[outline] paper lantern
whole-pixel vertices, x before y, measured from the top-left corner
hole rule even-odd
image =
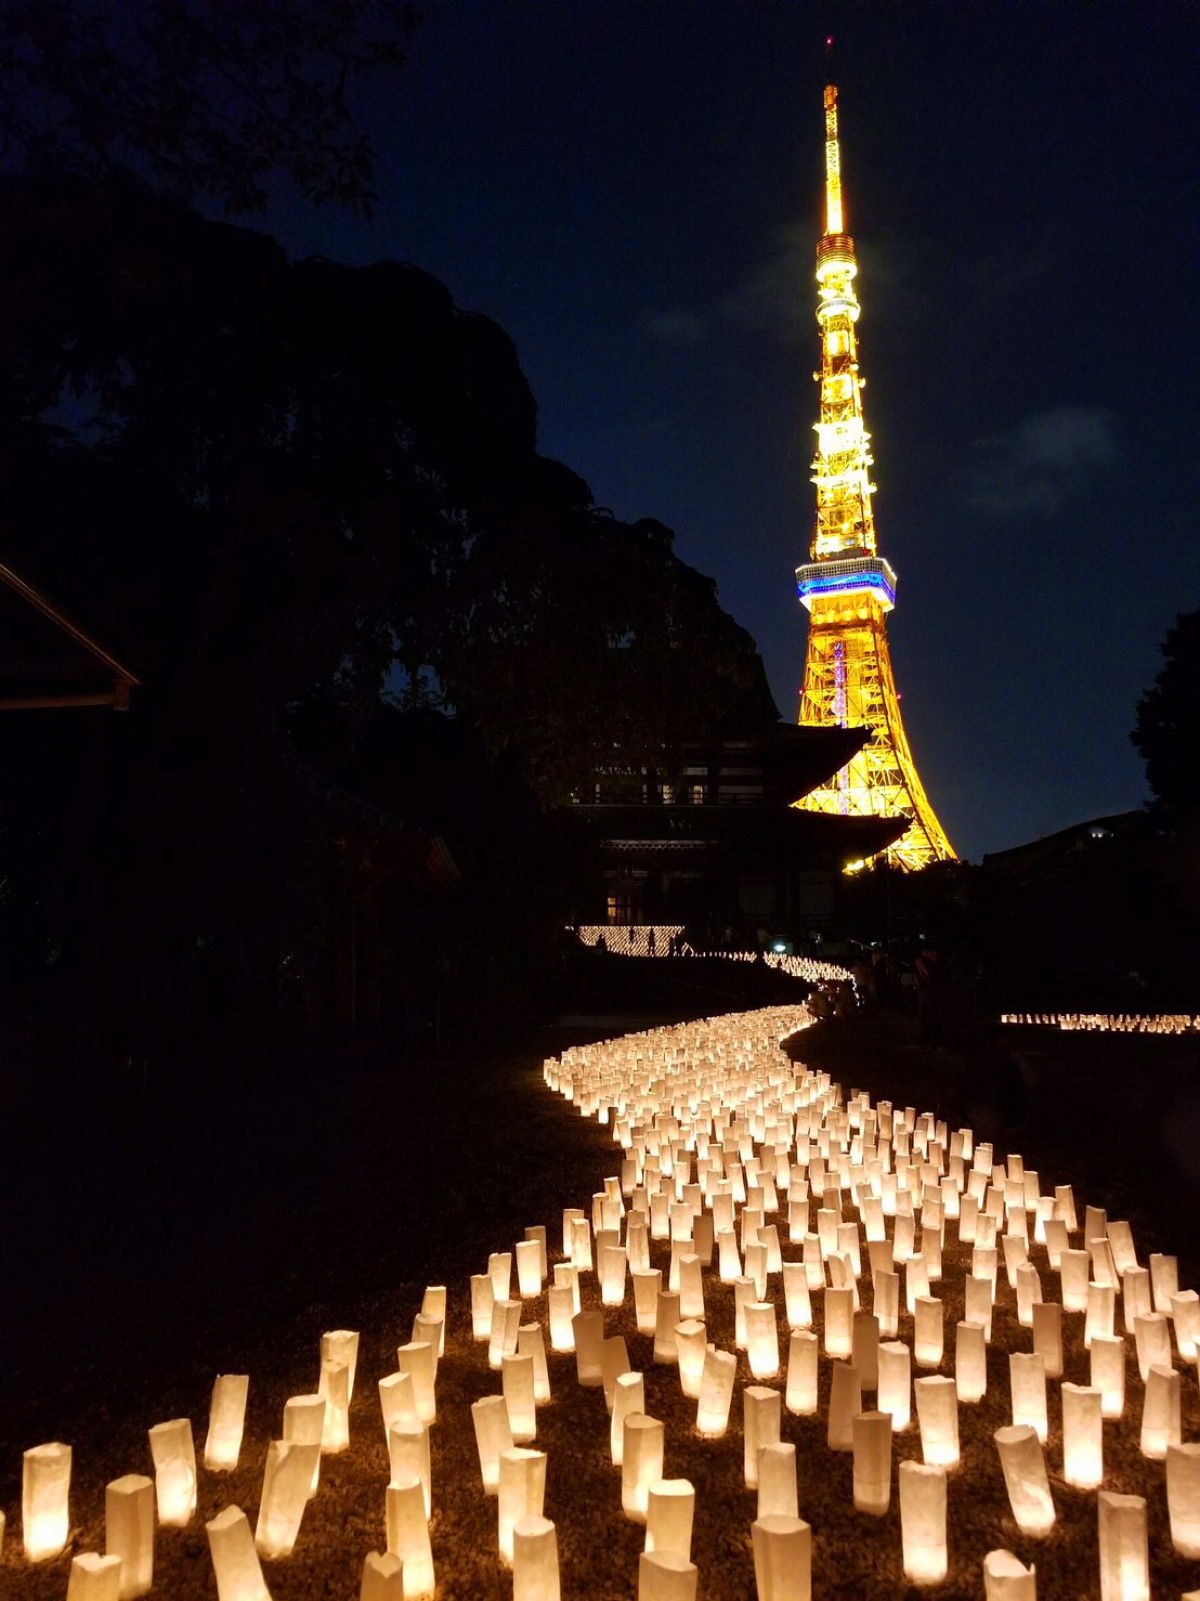
[[[994,1299],[993,1286],[990,1279],[968,1275],[964,1281],[965,1304],[964,1309],[965,1320],[977,1324],[983,1328],[985,1344],[990,1344]]]
[[[718,1250],[718,1275],[722,1283],[730,1283],[742,1276],[742,1265],[735,1233],[731,1230],[719,1230],[716,1234],[716,1243]]]
[[[1048,1423],[1044,1361],[1037,1353],[1014,1353],[1009,1354],[1010,1389],[1012,1417],[1014,1426],[1027,1424],[1035,1428],[1040,1443],[1044,1444],[1048,1435]]]
[[[1060,1378],[1063,1371],[1062,1323],[1062,1308],[1058,1303],[1037,1301],[1032,1309],[1033,1350],[1042,1357],[1047,1377]]]
[[[851,1350],[851,1362],[859,1372],[861,1389],[865,1392],[876,1393],[878,1386],[879,1321],[873,1313],[860,1310],[854,1313],[852,1323]]]
[[[537,1239],[526,1239],[517,1243],[515,1252],[518,1278],[518,1294],[522,1299],[532,1298],[541,1294],[544,1269],[543,1264],[542,1249]]]
[[[540,1323],[519,1325],[516,1355],[527,1356],[533,1361],[533,1382],[535,1402],[539,1407],[551,1401],[551,1390],[543,1330]]]
[[[672,1550],[644,1551],[639,1554],[637,1601],[696,1601],[698,1570],[695,1565]]]
[[[519,1300],[494,1299],[489,1339],[488,1356],[489,1367],[498,1373],[501,1369],[503,1356],[515,1354],[520,1324],[521,1304]]]
[[[803,1263],[785,1262],[782,1267],[782,1273],[785,1298],[785,1313],[789,1327],[793,1329],[804,1329],[812,1326],[812,1310],[806,1270]]]
[[[313,1470],[320,1459],[320,1446],[311,1444],[301,1445],[285,1441],[272,1441],[268,1447],[255,1539],[255,1546],[260,1555],[269,1558],[285,1557],[293,1550],[309,1495]]]
[[[657,1318],[657,1300],[662,1288],[661,1270],[640,1270],[632,1272],[637,1333],[651,1337],[655,1333]]]
[[[585,1216],[575,1219],[572,1231],[572,1241],[570,1254],[573,1265],[582,1272],[592,1271],[594,1265],[593,1258],[591,1227]]]
[[[494,1301],[505,1301],[511,1298],[512,1253],[508,1252],[490,1253],[488,1260],[488,1272],[491,1282]]]
[[[68,1582],[67,1601],[119,1601],[120,1557],[89,1552],[75,1556],[72,1560]]]
[[[623,1463],[624,1423],[628,1416],[645,1413],[644,1377],[639,1373],[627,1372],[617,1377],[614,1395],[614,1401],[610,1421],[610,1453],[613,1464],[620,1467]]]
[[[344,1363],[348,1369],[347,1380],[347,1402],[352,1399],[356,1373],[359,1342],[359,1332],[344,1330],[336,1330],[323,1333],[320,1339],[320,1356],[323,1364],[326,1360]]]
[[[325,1397],[318,1395],[304,1395],[290,1398],[285,1404],[283,1419],[283,1439],[302,1444],[316,1444],[319,1448],[323,1440],[326,1404]],[[318,1456],[310,1486],[309,1496],[315,1495],[318,1487],[320,1466]]]
[[[916,1301],[913,1355],[918,1367],[933,1368],[940,1365],[944,1352],[944,1327],[942,1302],[936,1298],[921,1296]]]
[[[971,1404],[981,1401],[987,1389],[986,1346],[983,1327],[966,1320],[957,1322],[955,1344],[955,1380],[957,1400]]]
[[[893,1432],[901,1432],[908,1428],[911,1420],[911,1356],[908,1346],[900,1342],[884,1342],[879,1345],[879,1383],[877,1397],[877,1409],[891,1416]]]
[[[899,1492],[902,1536],[903,1570],[906,1578],[916,1585],[937,1584],[946,1577],[948,1564],[946,1530],[946,1475],[943,1467],[905,1461],[899,1465]]]
[[[916,1255],[905,1264],[905,1286],[906,1308],[910,1316],[915,1315],[916,1302],[919,1298],[929,1296],[929,1277],[926,1263],[923,1257]]]
[[[892,1447],[892,1419],[886,1412],[868,1411],[857,1414],[852,1421],[853,1453],[853,1493],[855,1510],[877,1516],[885,1514],[890,1502]]]
[[[744,1258],[745,1262],[744,1275],[750,1279],[753,1285],[755,1298],[762,1300],[766,1296],[768,1284],[768,1259],[766,1247],[761,1243],[748,1243],[745,1249]]]
[[[445,1285],[432,1285],[426,1287],[422,1295],[421,1314],[440,1323],[438,1350],[437,1354],[439,1358],[445,1353],[445,1326],[447,1307],[447,1291]],[[542,1270],[543,1278],[545,1273],[544,1230],[542,1230]],[[526,1236],[530,1235],[531,1231],[527,1229]],[[357,1339],[355,1348],[357,1356]]]
[[[412,1378],[414,1402],[419,1420],[428,1426],[436,1422],[436,1406],[434,1344],[430,1341],[408,1342],[397,1349],[398,1369]],[[519,1325],[514,1322],[519,1313],[520,1302],[497,1303],[505,1307],[505,1334],[501,1365],[505,1356],[514,1353]],[[331,1406],[326,1413],[326,1439],[323,1443],[323,1450],[338,1449],[328,1444]],[[336,1364],[331,1370],[330,1383],[337,1386]],[[348,1416],[345,1428],[345,1442],[348,1443]],[[336,1395],[336,1388],[329,1393]]]
[[[1040,1280],[1037,1269],[1026,1261],[1016,1269],[1016,1289],[1018,1321],[1021,1326],[1033,1328],[1034,1307],[1042,1301],[1042,1292]]]
[[[1030,1424],[1000,1428],[994,1435],[1013,1515],[1023,1533],[1038,1535],[1047,1532],[1055,1523],[1055,1512],[1045,1468],[1043,1452],[1036,1430]]]
[[[1166,1485],[1172,1544],[1180,1555],[1193,1559],[1200,1558],[1200,1443],[1171,1443],[1166,1451]]]
[[[536,1438],[536,1409],[533,1380],[533,1360],[530,1356],[514,1355],[502,1358],[502,1380],[503,1396],[508,1412],[510,1430],[515,1444],[529,1444]]]
[[[562,1215],[562,1255],[569,1257],[572,1249],[574,1221],[583,1218],[584,1214],[579,1208],[565,1208]]]
[[[1036,1570],[1032,1565],[1027,1569],[1015,1555],[1003,1549],[990,1552],[985,1556],[983,1564],[985,1591],[985,1601],[1036,1601]]]
[[[471,1409],[483,1488],[486,1494],[493,1495],[498,1492],[501,1453],[513,1448],[507,1405],[502,1396],[487,1396],[472,1403]]]
[[[722,1436],[726,1431],[737,1364],[735,1354],[710,1347],[706,1352],[702,1376],[696,1426],[699,1433],[712,1437]],[[793,1341],[802,1336],[794,1335]]]
[[[686,1561],[690,1560],[695,1501],[695,1490],[689,1481],[660,1479],[648,1487],[647,1500],[645,1548],[649,1553],[669,1551]]]
[[[923,1457],[926,1463],[944,1467],[956,1466],[959,1460],[959,1439],[956,1384],[954,1380],[939,1375],[916,1379],[914,1386]]]
[[[603,1368],[602,1363],[604,1336],[603,1312],[597,1310],[590,1310],[576,1314],[572,1321],[576,1359],[577,1380],[582,1387],[595,1388],[603,1385]]]
[[[1063,1477],[1068,1484],[1081,1489],[1094,1489],[1103,1481],[1103,1450],[1101,1392],[1096,1388],[1065,1382],[1061,1385],[1063,1454]]]
[[[1153,1302],[1155,1312],[1165,1316],[1170,1315],[1172,1298],[1178,1291],[1178,1270],[1176,1257],[1159,1254],[1151,1254],[1149,1261]]]
[[[800,1518],[772,1516],[755,1520],[751,1530],[758,1601],[810,1601],[812,1538],[810,1526]]]
[[[1177,1349],[1181,1360],[1194,1364],[1197,1362],[1200,1345],[1200,1297],[1194,1289],[1174,1294],[1171,1298],[1171,1318]]]
[[[1089,1283],[1084,1338],[1085,1348],[1090,1349],[1092,1339],[1098,1336],[1110,1336],[1114,1333],[1115,1293],[1113,1286],[1093,1281]]]
[[[349,1446],[349,1400],[348,1393],[349,1371],[346,1363],[322,1358],[318,1392],[325,1402],[321,1447],[324,1453],[337,1454]],[[422,1411],[422,1399],[418,1391],[418,1380],[414,1371],[414,1400],[420,1417]],[[402,1371],[408,1371],[402,1358],[399,1365]],[[428,1345],[421,1347],[428,1355]],[[431,1375],[427,1383],[432,1385]]]
[[[773,1378],[779,1374],[779,1347],[775,1307],[772,1301],[749,1302],[746,1307],[747,1353],[751,1373],[756,1379]]]
[[[816,1412],[818,1403],[818,1338],[809,1330],[793,1330],[790,1335],[785,1401],[788,1411],[796,1415],[811,1415]]]
[[[551,1348],[556,1352],[568,1352],[574,1350],[574,1336],[572,1321],[575,1314],[571,1286],[551,1286],[548,1292],[548,1302]]]
[[[1072,1233],[1076,1232],[1078,1228],[1072,1185],[1060,1185],[1055,1187],[1055,1216],[1061,1219],[1068,1231]]]
[[[1060,1258],[1061,1300],[1064,1310],[1071,1312],[1086,1312],[1088,1286],[1090,1279],[1090,1256],[1087,1251],[1067,1249],[1062,1252]]]
[[[833,1451],[853,1451],[852,1419],[861,1409],[861,1390],[858,1372],[849,1362],[835,1362],[832,1366],[831,1388],[827,1424],[827,1445]]]
[[[798,1516],[798,1499],[796,1469],[796,1449],[793,1443],[776,1441],[759,1447],[757,1458],[758,1490],[757,1517],[762,1518],[768,1516]]]
[[[130,1601],[147,1593],[152,1587],[155,1526],[155,1501],[152,1481],[144,1475],[126,1475],[109,1483],[105,1490],[105,1553],[119,1559],[120,1567],[117,1593],[120,1601]]]
[[[1134,1267],[1126,1270],[1122,1280],[1122,1296],[1125,1334],[1135,1334],[1136,1318],[1150,1314],[1154,1311],[1149,1270]]]
[[[414,1318],[411,1340],[413,1344],[427,1343],[430,1347],[434,1380],[436,1385],[439,1356],[444,1340],[444,1329],[442,1319],[434,1314],[421,1311]],[[353,1380],[353,1368],[350,1375],[350,1387],[352,1392]]]
[[[152,1427],[148,1432],[154,1466],[158,1521],[162,1526],[185,1527],[195,1512],[197,1500],[196,1466],[191,1421],[185,1418],[172,1420]]]
[[[657,1297],[653,1357],[656,1363],[664,1365],[674,1365],[678,1360],[675,1336],[675,1330],[680,1320],[680,1298],[678,1292],[660,1291]]]
[[[1156,1312],[1135,1318],[1135,1337],[1138,1366],[1143,1383],[1147,1383],[1150,1370],[1155,1366],[1171,1367],[1172,1360],[1169,1333],[1166,1317]]]
[[[624,1336],[616,1335],[605,1339],[602,1343],[601,1354],[602,1382],[604,1392],[606,1408],[611,1415],[617,1382],[620,1376],[630,1371],[630,1363]]]
[[[623,1247],[606,1243],[598,1249],[598,1272],[602,1304],[613,1306],[622,1305],[625,1296],[627,1257]]]
[[[243,1435],[249,1381],[247,1375],[219,1375],[214,1383],[210,1405],[210,1418],[204,1453],[204,1466],[211,1471],[229,1471],[237,1467]]]
[[[712,1262],[714,1239],[714,1228],[712,1216],[707,1213],[700,1213],[693,1218],[693,1249],[704,1268],[711,1268]]]
[[[830,1288],[824,1294],[824,1336],[825,1354],[836,1359],[849,1358],[852,1350],[853,1295],[851,1290]]]
[[[681,1322],[676,1326],[676,1344],[681,1390],[684,1397],[691,1399],[699,1399],[706,1348],[706,1325],[701,1321],[689,1319]]]
[[[387,1551],[400,1558],[403,1565],[403,1588],[406,1601],[422,1601],[435,1595],[435,1575],[422,1487],[419,1481],[413,1480],[403,1484],[389,1484],[386,1491]]]
[[[235,1505],[230,1505],[205,1525],[216,1583],[219,1601],[270,1601],[270,1595],[263,1578],[259,1558],[245,1513]]]
[[[415,1423],[399,1425],[388,1432],[387,1441],[389,1457],[389,1481],[400,1485],[418,1479],[422,1486],[426,1517],[432,1514],[431,1457],[429,1431],[424,1424]]]
[[[1101,1490],[1097,1494],[1101,1601],[1149,1601],[1149,1585],[1146,1502],[1140,1497]]]
[[[364,1560],[360,1597],[360,1601],[403,1601],[403,1563],[391,1552],[370,1552]]]
[[[542,1516],[527,1516],[517,1520],[513,1528],[513,1601],[560,1601],[560,1578],[555,1524]]]
[[[895,1338],[899,1328],[899,1279],[896,1273],[889,1271],[882,1271],[875,1274],[873,1288],[873,1311],[878,1320],[881,1338]]]
[[[494,1300],[491,1277],[487,1274],[477,1274],[470,1277],[472,1328],[473,1338],[480,1341],[489,1339],[492,1328],[492,1312]]]
[[[644,1524],[647,1516],[647,1499],[649,1486],[663,1478],[664,1429],[661,1422],[640,1413],[632,1413],[625,1417],[622,1456],[622,1509],[627,1518],[634,1522]]]
[[[748,1277],[743,1276],[734,1281],[734,1315],[735,1319],[734,1338],[735,1347],[740,1350],[746,1349],[747,1341],[745,1310],[748,1305],[757,1298],[754,1282]]]
[[[743,1446],[744,1482],[748,1488],[758,1488],[758,1452],[762,1447],[779,1443],[781,1426],[782,1398],[778,1391],[758,1385],[750,1385],[743,1389]]]
[[[692,1252],[679,1258],[680,1278],[679,1292],[681,1316],[685,1319],[704,1319],[705,1305],[701,1263],[699,1257]]]
[[[1169,1446],[1181,1443],[1181,1376],[1169,1366],[1154,1365],[1150,1369],[1146,1382],[1140,1436],[1140,1448],[1143,1455],[1154,1460],[1164,1460]]]

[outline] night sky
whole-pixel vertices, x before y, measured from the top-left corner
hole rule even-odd
[[[795,717],[806,633],[792,577],[812,538],[816,341],[813,250],[822,226],[824,36],[837,35],[847,228],[859,246],[860,357],[874,451],[878,543],[901,579],[890,635],[906,726],[929,795],[960,854],[971,858],[1144,800],[1142,764],[1128,741],[1138,696],[1156,674],[1160,639],[1177,612],[1200,604],[1197,478],[1198,11],[1188,4],[759,4],[460,1],[425,6],[403,82],[366,100],[362,115],[382,155],[374,222],[277,201],[265,221],[295,255],[411,260],[443,280],[462,307],[490,314],[512,335],[539,404],[541,451],[571,465],[619,517],[655,516],[675,529],[680,556],[717,579],[722,603],[757,639],[783,716]]]

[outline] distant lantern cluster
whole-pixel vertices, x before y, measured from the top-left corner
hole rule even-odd
[[[1164,1500],[1175,1551],[1200,1558],[1200,1444],[1182,1441],[1182,1386],[1196,1387],[1200,1296],[1179,1288],[1176,1258],[1154,1254],[1141,1266],[1129,1224],[1077,1203],[1069,1185],[1045,1191],[1037,1173],[930,1114],[871,1100],[793,1062],[784,1047],[812,1020],[803,1006],[708,1019],[569,1050],[543,1063],[545,1085],[612,1133],[620,1167],[583,1206],[565,1205],[552,1237],[545,1222],[494,1252],[462,1288],[455,1338],[447,1348],[448,1290],[430,1285],[371,1407],[387,1441],[388,1476],[377,1492],[382,1549],[364,1555],[360,1601],[422,1601],[438,1588],[437,1503],[429,1436],[435,1426],[469,1438],[476,1495],[494,1502],[495,1564],[511,1571],[514,1601],[562,1601],[557,1527],[545,1514],[550,1451],[538,1448],[540,1409],[565,1404],[578,1424],[571,1448],[611,1467],[612,1500],[571,1503],[572,1462],[563,1463],[564,1503],[582,1525],[622,1518],[645,1531],[629,1591],[646,1601],[721,1601],[728,1584],[693,1560],[693,1534],[711,1514],[699,1485],[670,1471],[684,1447],[706,1441],[746,1490],[746,1553],[759,1601],[810,1601],[817,1522],[800,1515],[828,1451],[851,1459],[853,1514],[896,1590],[946,1579],[958,1521],[970,1512],[954,1495],[961,1426],[987,1396],[994,1324],[1003,1358],[1005,1423],[986,1444],[990,1474],[1022,1536],[1043,1540],[1051,1563],[1057,1512],[1051,1478],[1095,1498],[1095,1567],[1077,1585],[1105,1601],[1149,1601],[1151,1586],[1146,1497]],[[269,1572],[291,1558],[326,1455],[354,1449],[349,1422],[358,1373],[359,1333],[333,1329],[314,1352],[316,1390],[286,1400],[279,1437],[268,1443],[256,1522],[230,1504],[205,1525],[218,1601],[270,1601]],[[199,1474],[231,1471],[242,1454],[249,1378],[221,1374],[213,1387],[207,1434],[198,1460],[190,1419],[169,1419],[148,1431],[152,1476],[127,1472],[105,1490],[105,1551],[73,1556],[67,1601],[126,1601],[152,1588],[156,1539],[197,1516]],[[21,1534],[28,1562],[61,1556],[70,1541],[71,1448],[55,1442],[25,1452]],[[1000,1547],[983,1556],[981,1582],[987,1601],[1035,1601],[1036,1569]],[[488,1393],[439,1408],[437,1375],[443,1361],[470,1371]],[[1108,1448],[1137,1468],[1143,1494],[1120,1493],[1107,1475]],[[823,1441],[799,1464],[786,1419],[806,1419]],[[458,1594],[451,1554],[441,1575],[445,1594]],[[899,1538],[882,1522],[897,1497]],[[1087,1383],[1066,1378],[1085,1355]],[[948,1322],[950,1296],[965,1315]]]
[[[1005,1024],[1055,1028],[1066,1031],[1180,1035],[1200,1032],[1200,1016],[1185,1014],[1111,1014],[1089,1013],[1001,1013],[1000,1021]]]
[[[593,948],[601,946],[613,955],[647,957],[703,957],[745,962],[764,961],[770,968],[811,984],[853,982],[850,970],[837,963],[790,954],[783,950],[698,950],[686,939],[683,925],[578,925],[571,930],[584,945]]]

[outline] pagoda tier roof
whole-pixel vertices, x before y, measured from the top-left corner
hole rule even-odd
[[[130,688],[138,686],[138,678],[54,601],[7,565],[0,563],[0,701],[0,710],[51,707],[110,706],[122,711],[128,707]]]
[[[748,763],[762,767],[765,801],[789,805],[826,782],[860,750],[871,733],[866,727],[844,728],[839,726],[819,727],[801,726],[779,722],[761,725],[746,732],[732,732],[704,741],[689,741],[682,751],[688,767],[702,764],[714,769]]]

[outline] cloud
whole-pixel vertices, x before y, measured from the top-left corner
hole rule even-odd
[[[708,336],[709,328],[708,319],[688,312],[677,312],[649,316],[646,320],[646,325],[652,337],[663,343],[683,347],[693,346],[702,343]]]
[[[721,303],[720,310],[724,319],[740,329],[773,334],[787,345],[809,335],[812,323],[812,297],[806,291],[811,280],[814,242],[810,223],[793,222],[776,230],[768,253],[757,265],[746,272],[737,286]]]
[[[1003,435],[977,439],[972,446],[973,457],[964,490],[964,499],[973,509],[998,519],[1025,517],[1047,518],[1058,512],[1066,502],[1114,464],[1120,455],[1108,412],[1097,408],[1062,406],[1028,416]]]

